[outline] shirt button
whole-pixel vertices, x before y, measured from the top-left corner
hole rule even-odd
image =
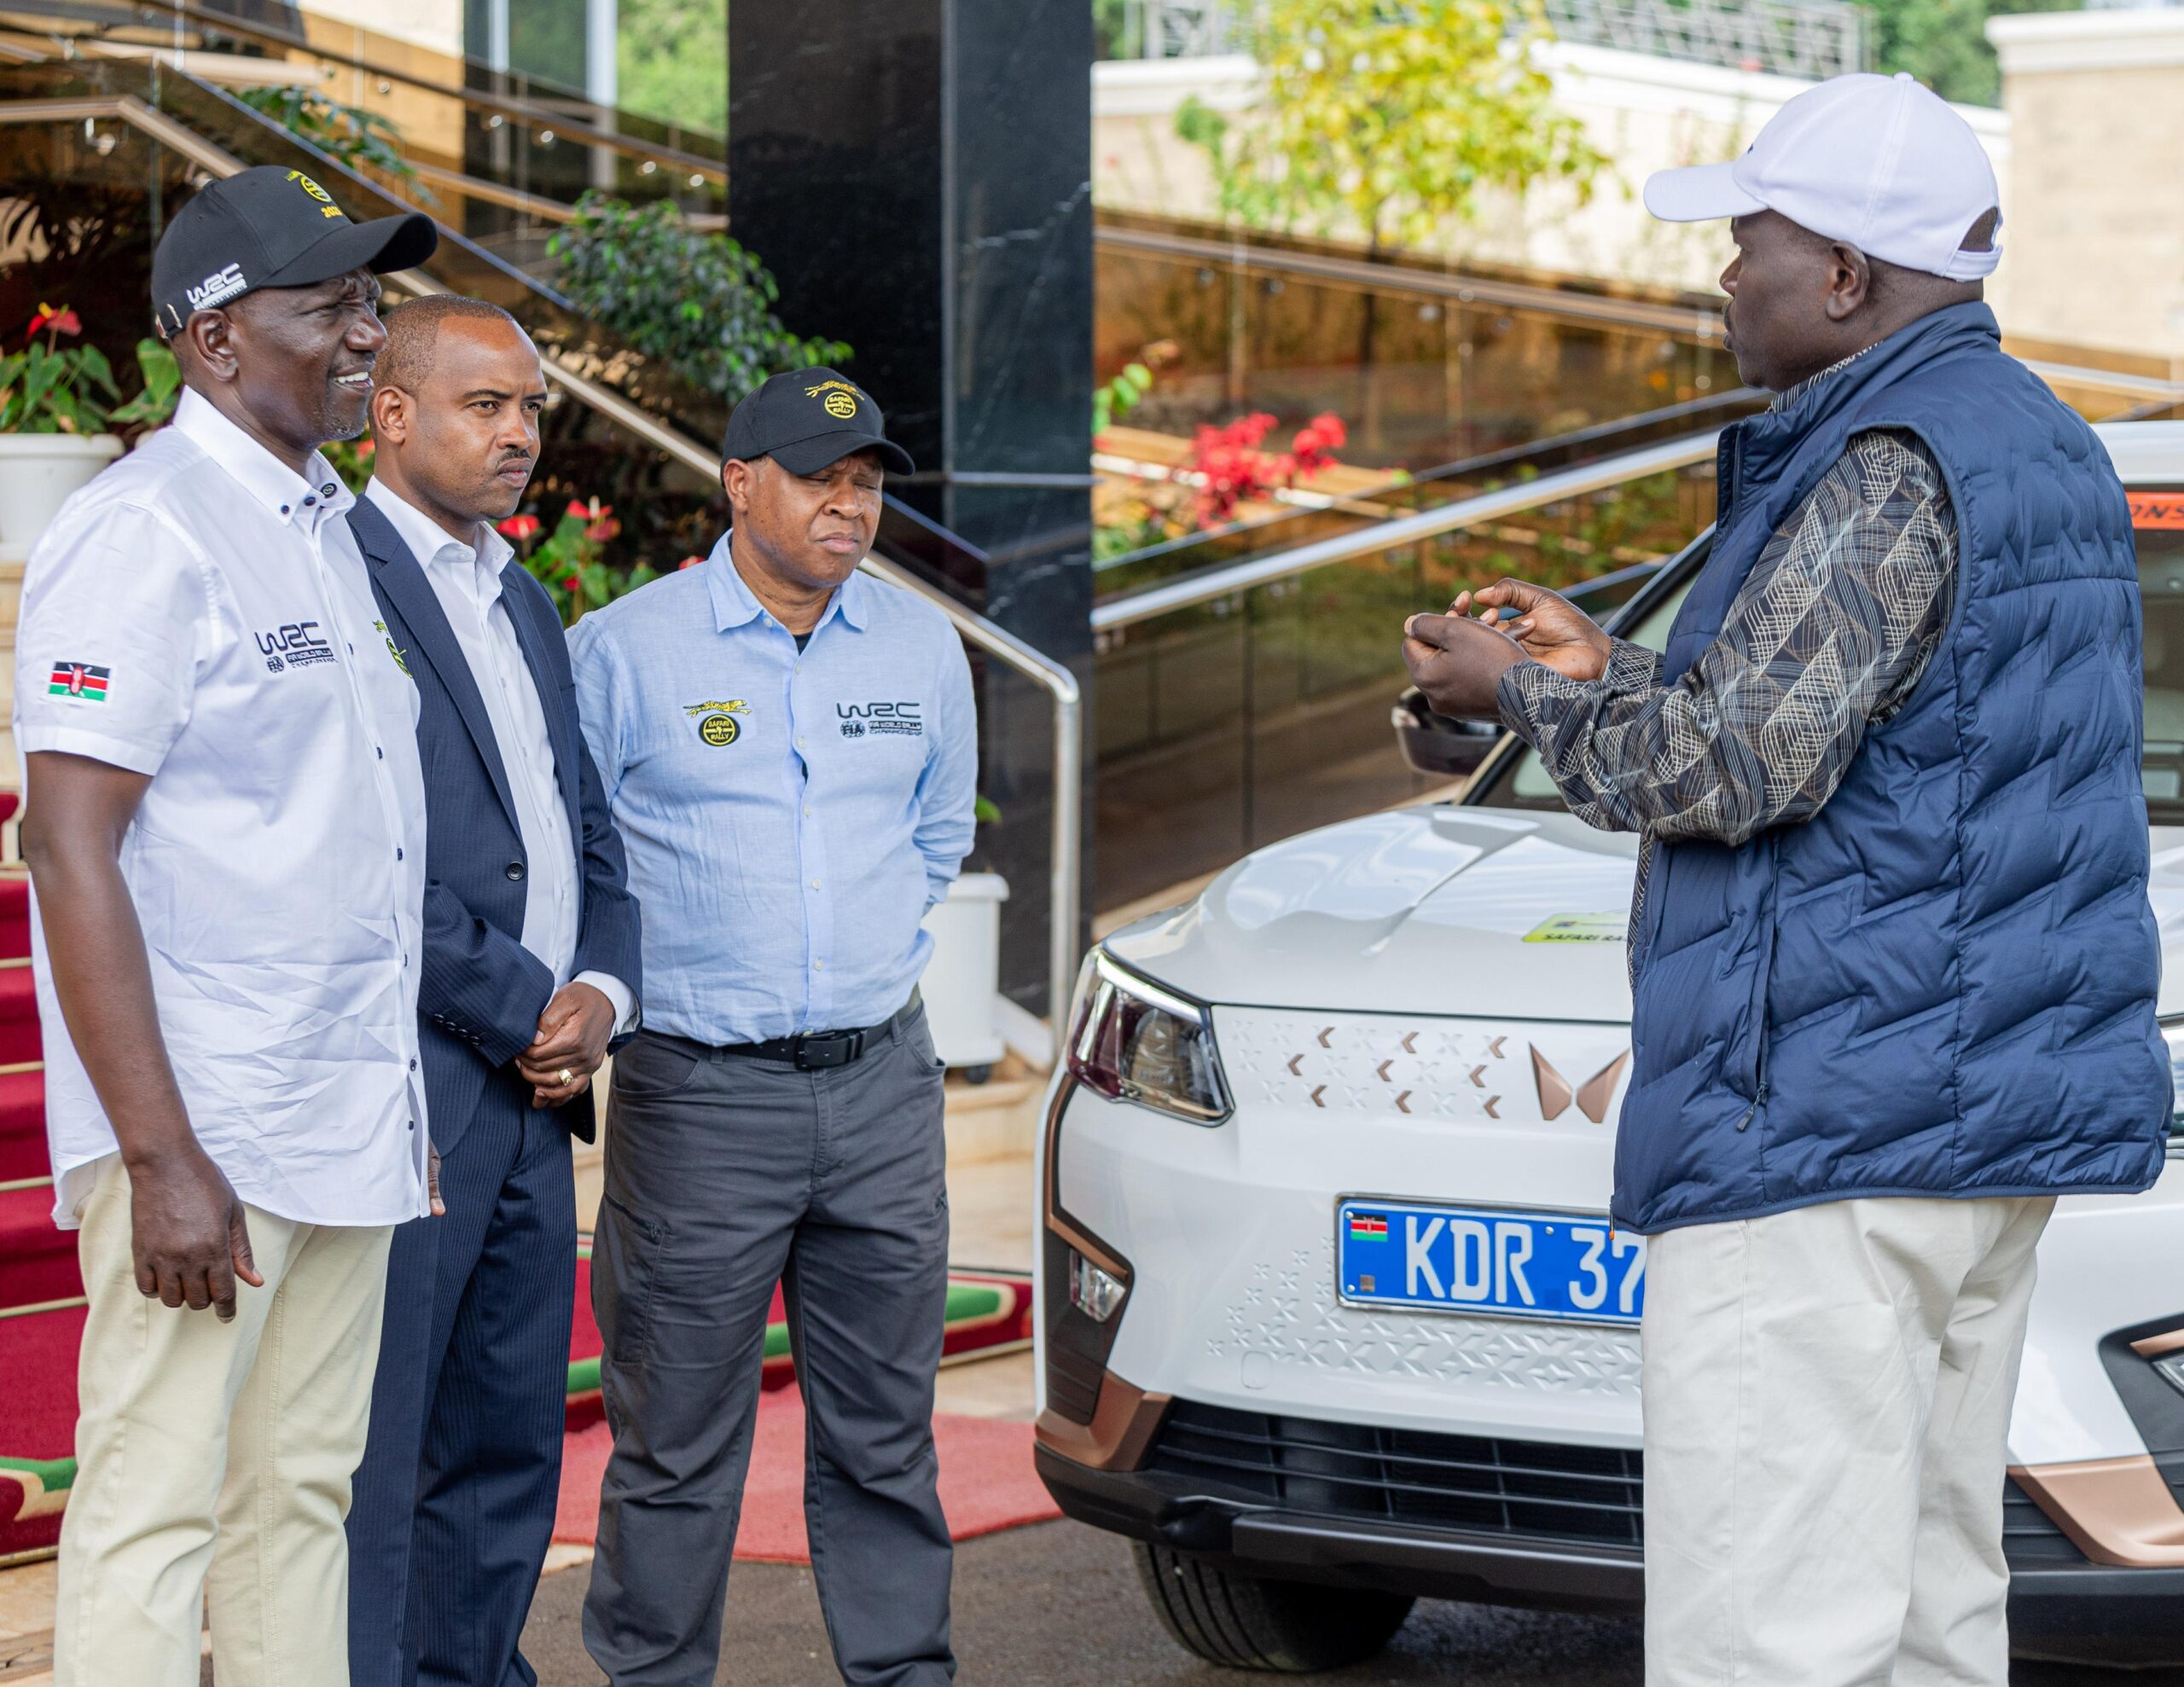
[[[384,753],[383,747],[375,745],[375,756],[379,758],[383,759]]]
[[[397,861],[399,861],[404,859],[403,849],[398,846],[396,851]]]
[[[307,495],[303,501],[305,507],[315,507],[317,501],[315,496]]]
[[[804,816],[809,817],[812,815],[813,810],[810,805],[805,805],[803,809],[803,813]]]
[[[285,504],[280,507],[280,513],[284,518],[291,513],[290,506]]]
[[[815,959],[813,965],[815,970],[823,970],[825,964],[824,959]]]
[[[526,871],[524,864],[520,861],[510,861],[504,869],[506,878],[512,881],[520,881],[524,878]]]
[[[813,890],[816,890],[822,888],[821,880],[815,878],[810,883],[810,886]]]
[[[795,740],[797,747],[801,748],[804,747],[806,740],[803,736],[799,736]]]
[[[417,1070],[418,1061],[413,1058],[409,1062],[409,1070],[414,1071]]]
[[[354,643],[348,643],[346,646],[348,652],[353,654],[355,650]]]

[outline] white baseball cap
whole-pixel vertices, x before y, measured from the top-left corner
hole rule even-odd
[[[1649,212],[1663,220],[1682,222],[1729,217],[1770,209],[1812,232],[1898,266],[1964,281],[1993,272],[2001,249],[1965,250],[1962,243],[1980,218],[2000,206],[1995,177],[1984,148],[1964,117],[1910,76],[1853,73],[1830,79],[1789,100],[1764,125],[1745,154],[1732,162],[1658,171],[1647,179],[1643,196]]]

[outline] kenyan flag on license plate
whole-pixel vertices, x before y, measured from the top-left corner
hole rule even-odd
[[[66,662],[55,664],[49,678],[49,694],[71,697],[88,701],[104,702],[107,692],[110,672],[109,668],[78,662]]]
[[[1350,1218],[1350,1234],[1355,1238],[1385,1238],[1388,1232],[1387,1219],[1382,1215],[1354,1212]]]

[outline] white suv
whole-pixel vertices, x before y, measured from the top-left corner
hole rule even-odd
[[[1460,802],[1370,815],[1267,847],[1228,869],[1194,901],[1108,936],[1083,971],[1066,1067],[1050,1090],[1039,1160],[1038,1470],[1067,1514],[1134,1539],[1153,1608],[1181,1644],[1222,1665],[1305,1671],[1358,1660],[1385,1644],[1418,1596],[1595,1610],[1634,1610],[1643,1594],[1638,1319],[1644,1296],[1644,1243],[1606,1223],[1617,1106],[1629,1055],[1623,934],[1635,844],[1573,820],[1525,746],[1505,739]],[[2007,1537],[2018,1650],[2086,1661],[2184,1662],[2184,1170],[2175,1151],[2158,1186],[2142,1197],[2067,1198],[2048,1231],[2010,1441]],[[2184,942],[2184,424],[2131,424],[2100,430],[2131,490],[2146,612],[2146,790],[2153,821],[2153,897],[2171,956]],[[1657,646],[1707,547],[1704,536],[1630,601],[1618,623]],[[2184,975],[2172,966],[2163,1012],[2184,1011]]]

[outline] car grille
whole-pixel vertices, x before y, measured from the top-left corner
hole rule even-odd
[[[1163,1424],[1145,1468],[1194,1479],[1211,1492],[1317,1514],[1412,1522],[1449,1528],[1635,1547],[1642,1544],[1642,1483],[1638,1451],[1409,1431],[1242,1412],[1177,1400]]]
[[[1637,1451],[1411,1431],[1245,1412],[1179,1400],[1170,1409],[1144,1468],[1186,1478],[1209,1494],[1312,1514],[1414,1523],[1472,1532],[1635,1548],[1643,1546],[1642,1455]],[[2084,1563],[2083,1555],[2013,1480],[2005,1486],[2004,1549],[2013,1565]]]

